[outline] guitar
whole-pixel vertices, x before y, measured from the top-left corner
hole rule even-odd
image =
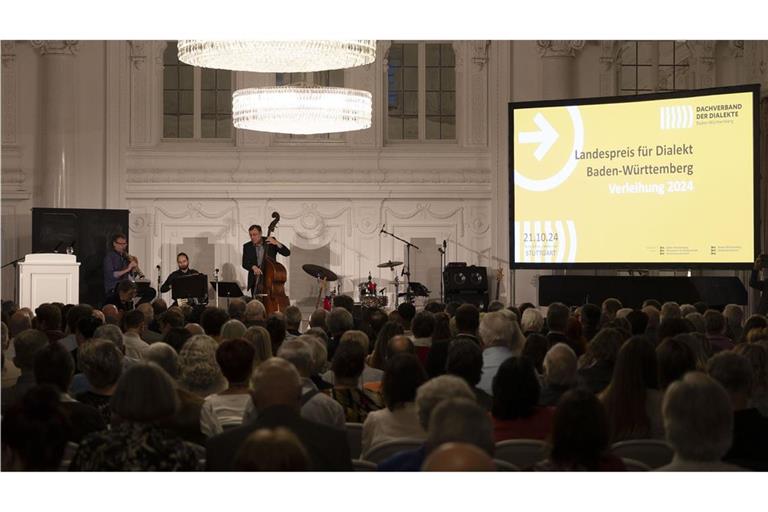
[[[503,267],[501,266],[497,269],[496,274],[496,287],[495,300],[499,301],[500,289],[500,285],[502,280],[504,276]]]

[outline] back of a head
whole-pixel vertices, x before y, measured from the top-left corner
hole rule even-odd
[[[302,314],[300,309],[296,306],[289,306],[285,312],[285,320],[287,329],[292,330],[299,330],[302,319]]]
[[[85,304],[80,304],[73,307],[68,311],[67,316],[67,326],[70,333],[74,333],[76,331],[78,322],[82,318],[91,316],[93,312],[93,308],[89,305]]]
[[[122,352],[124,352],[124,341],[122,332],[117,325],[106,324],[97,328],[94,332],[94,338],[106,339],[110,341]]]
[[[367,335],[363,331],[357,330],[347,330],[342,336],[340,340],[340,344],[352,342],[360,344],[363,348],[367,355],[369,352],[369,347],[370,343]]]
[[[49,384],[55,386],[62,394],[67,392],[73,376],[75,367],[73,358],[63,345],[57,341],[48,344],[37,351],[34,357],[34,371],[37,384]]]
[[[238,471],[304,471],[310,469],[310,458],[305,448],[296,435],[286,428],[280,427],[273,430],[269,429],[259,429],[250,434],[240,446],[235,456],[234,469]]]
[[[589,343],[587,347],[587,352],[593,360],[609,364],[615,363],[619,350],[624,341],[623,335],[618,329],[610,328],[604,328],[598,331]]]
[[[479,310],[474,304],[463,304],[458,307],[454,316],[457,329],[462,333],[476,334],[479,326]]]
[[[401,334],[392,337],[387,344],[387,359],[396,354],[403,353],[415,353],[415,346],[409,337]]]
[[[95,331],[104,324],[102,320],[95,316],[88,316],[90,317],[81,318],[78,322],[77,328],[76,332],[85,339],[91,339],[94,335]]]
[[[742,307],[738,305],[734,304],[729,304],[724,307],[723,314],[729,324],[736,326],[741,326],[744,318],[744,311]]]
[[[203,312],[200,318],[200,323],[208,336],[220,336],[222,326],[226,323],[230,316],[223,309],[209,306]]]
[[[334,337],[339,336],[348,330],[353,329],[354,323],[352,314],[346,309],[342,307],[334,307],[328,315],[326,319],[328,331]]]
[[[286,341],[282,344],[277,353],[277,357],[284,359],[292,364],[303,378],[308,378],[313,372],[314,367],[313,348],[310,344],[311,343],[310,336],[305,335]]]
[[[253,402],[257,410],[262,410],[272,406],[286,406],[298,410],[301,393],[301,378],[295,367],[284,359],[273,357],[260,364],[253,372],[250,383]]]
[[[556,302],[549,305],[547,311],[547,324],[550,331],[565,332],[570,314],[569,308],[563,304],[558,302]]]
[[[445,443],[452,442],[467,443],[476,446],[486,452],[489,456],[493,456],[495,447],[492,422],[486,411],[472,399],[456,397],[441,401],[433,410],[429,419],[427,443],[429,450],[434,449]]]
[[[182,327],[176,327],[169,330],[164,336],[163,341],[172,347],[173,347],[176,352],[180,352],[187,341],[193,335],[190,331]]]
[[[31,328],[32,324],[30,316],[24,311],[17,311],[12,314],[8,324],[10,337],[13,338],[22,332]]]
[[[244,321],[249,322],[262,321],[266,319],[266,310],[264,306],[260,301],[256,300],[252,300],[247,303],[244,315]]]
[[[146,326],[154,319],[154,311],[152,307],[149,303],[143,303],[136,306],[136,310],[140,311],[144,315]]]
[[[658,383],[661,390],[665,389],[673,382],[680,379],[687,373],[696,369],[696,359],[695,355],[689,346],[682,338],[690,335],[686,334],[682,334],[672,338],[668,338],[658,345],[656,349],[658,372]]]
[[[425,305],[424,310],[434,314],[444,312],[446,308],[446,304],[438,301],[432,301]]]
[[[337,348],[334,355],[331,366],[335,376],[344,379],[358,379],[362,373],[364,369],[367,352],[360,343],[354,342],[348,342],[346,343],[340,343]]]
[[[647,305],[649,306],[645,306],[640,310],[648,316],[648,324],[646,330],[651,329],[658,329],[660,322],[660,313],[659,309],[651,305]]]
[[[145,318],[142,312],[137,310],[133,310],[126,313],[123,318],[123,322],[125,331],[132,329],[138,329],[145,325]]]
[[[492,415],[496,418],[502,420],[509,420],[528,417],[533,414],[539,402],[540,390],[539,381],[533,364],[527,357],[512,357],[507,359],[502,363],[494,377],[492,385],[493,395]]]
[[[410,354],[396,354],[387,361],[382,380],[382,395],[389,410],[393,411],[400,406],[415,401],[417,389],[427,380],[427,376],[417,356]]]
[[[520,355],[524,356],[530,359],[538,373],[543,373],[543,362],[550,345],[549,340],[542,334],[533,333],[527,336]]]
[[[325,332],[319,329],[316,330],[310,329],[303,335],[297,338],[305,342],[311,347],[313,361],[312,374],[320,374],[327,370],[327,342],[315,332],[318,330],[324,333]]]
[[[689,304],[681,304],[680,307],[681,317],[685,318],[688,314],[697,312],[697,310],[693,305]]]
[[[528,333],[532,332],[536,333],[541,332],[544,325],[544,316],[535,308],[528,308],[523,312],[520,324],[524,333]]]
[[[13,341],[15,351],[14,362],[17,367],[24,370],[31,370],[34,365],[35,357],[38,351],[47,346],[49,341],[47,335],[42,331],[35,329],[27,329],[18,334]]]
[[[2,471],[13,470],[38,471],[53,471],[58,470],[65,450],[70,432],[69,422],[60,409],[60,391],[51,385],[40,385],[30,389],[13,405],[3,415],[0,437],[2,441],[3,449]]]
[[[151,304],[154,314],[156,317],[164,313],[168,308],[167,304],[164,299],[160,298],[156,298]]]
[[[647,299],[643,301],[641,310],[647,307],[654,307],[655,309],[660,311],[662,306],[660,302],[658,300],[654,299]]]
[[[142,362],[131,366],[127,369],[118,383],[110,403],[111,408],[114,414],[123,420],[141,423],[152,423],[172,417],[179,409],[179,401],[172,378],[160,367],[153,363],[146,363]]]
[[[667,441],[678,457],[686,460],[711,462],[718,461],[726,454],[732,443],[733,427],[733,415],[731,403],[726,390],[714,379],[700,372],[690,372],[679,381],[672,383],[665,393],[662,410]]]
[[[282,315],[278,315],[277,313],[272,313],[267,319],[265,326],[266,330],[269,332],[271,341],[273,354],[275,354],[284,340],[287,334],[285,321]]]
[[[244,339],[248,340],[254,347],[255,350],[254,361],[262,362],[272,357],[273,357],[271,338],[269,332],[264,327],[258,326],[252,326],[254,327],[249,327],[244,336]]]
[[[451,343],[448,349],[446,364],[446,373],[458,376],[466,380],[469,385],[473,387],[477,386],[481,378],[482,374],[483,360],[482,349],[473,341],[464,339],[460,339]]]
[[[411,326],[411,329],[414,337],[421,338],[431,337],[435,324],[434,314],[433,314],[428,311],[421,311],[414,316]]]
[[[119,349],[109,340],[95,338],[79,347],[78,362],[80,368],[87,378],[92,387],[97,390],[106,389],[116,384],[122,373],[122,362],[123,356]]]
[[[145,361],[155,363],[165,371],[171,378],[176,379],[178,376],[178,352],[170,345],[163,342],[155,342],[148,347],[144,352],[143,356]]]
[[[704,334],[706,333],[706,323],[703,315],[697,312],[692,312],[685,315],[684,319],[689,322],[694,326],[696,332]]]
[[[608,298],[603,301],[602,306],[602,312],[607,318],[612,319],[616,317],[618,311],[623,307],[621,301],[615,298]]]
[[[655,349],[649,340],[644,336],[633,336],[622,345],[618,353],[611,382],[611,386],[621,393],[630,389],[637,391],[657,388],[657,362]]]
[[[432,451],[426,459],[422,467],[422,471],[459,471],[463,472],[468,471],[496,471],[495,463],[488,453],[476,446],[468,443],[454,443],[452,442],[441,445]]]
[[[219,345],[216,351],[216,361],[221,369],[222,373],[231,385],[242,384],[246,384],[251,374],[255,352],[254,348],[247,340],[240,338],[226,339]]]
[[[415,307],[409,302],[404,302],[398,306],[397,311],[400,315],[403,321],[405,326],[410,326],[412,321],[415,317],[416,311]]]
[[[232,319],[242,320],[245,316],[246,307],[246,303],[241,299],[230,299],[228,307],[228,316]]]
[[[503,346],[508,348],[518,354],[523,348],[524,338],[516,322],[510,320],[499,312],[485,314],[480,322],[478,333],[484,346]]]
[[[174,309],[163,312],[158,318],[158,321],[162,329],[168,328],[172,329],[177,328],[184,328],[185,324],[185,319],[183,314],[179,311]]]
[[[453,375],[442,375],[431,379],[424,383],[417,389],[416,398],[416,403],[420,426],[426,431],[428,428],[430,416],[435,407],[444,400],[461,397],[471,400],[476,400],[474,393],[464,379]]]
[[[722,313],[716,310],[711,309],[704,313],[705,329],[706,335],[719,335],[724,333],[726,325],[724,317]]]
[[[352,315],[354,308],[354,301],[352,297],[344,294],[336,295],[333,300],[332,305],[334,309],[338,307],[345,309]]]
[[[327,327],[326,326],[326,320],[328,312],[324,309],[318,308],[311,314],[309,320],[309,324],[310,328],[319,328],[325,331]]]
[[[682,318],[682,313],[679,304],[676,302],[670,301],[665,303],[661,306],[660,313],[662,322],[667,319],[676,318]]]
[[[661,341],[674,336],[690,332],[689,324],[682,318],[678,317],[664,318],[659,325],[658,330],[658,340]]]
[[[738,394],[748,397],[750,397],[753,383],[753,372],[752,367],[748,359],[742,355],[731,351],[723,351],[709,359],[707,367],[707,373],[724,387],[727,392],[733,395]]]
[[[235,319],[231,319],[224,323],[221,329],[221,336],[222,340],[225,340],[238,338],[242,338],[245,333],[247,329],[245,325],[239,320]]]
[[[649,321],[649,317],[645,312],[638,310],[633,310],[627,314],[626,318],[630,324],[631,328],[631,335],[641,335],[645,334]]]
[[[35,311],[38,327],[42,330],[57,330],[61,329],[62,319],[61,309],[53,304],[45,303],[37,307]]]
[[[598,398],[588,390],[582,389],[574,389],[566,392],[561,398],[557,405],[553,420],[550,445],[550,459],[557,464],[568,466],[579,466],[591,470],[597,470],[600,458],[609,447],[610,439],[610,432],[609,421],[604,407]]]
[[[575,384],[577,377],[577,356],[571,347],[564,343],[557,343],[548,350],[543,360],[544,378],[545,382],[550,385],[569,386]]]

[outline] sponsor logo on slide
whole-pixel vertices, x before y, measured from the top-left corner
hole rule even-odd
[[[692,128],[694,123],[694,108],[690,105],[681,105],[677,106],[660,107],[660,126],[662,130]]]
[[[578,239],[575,222],[571,220],[528,220],[514,222],[515,253],[514,262],[531,263],[553,263],[575,262],[578,245]]]

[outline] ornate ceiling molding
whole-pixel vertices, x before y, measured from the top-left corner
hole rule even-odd
[[[583,40],[579,41],[575,40],[571,41],[565,40],[538,40],[537,44],[540,56],[545,57],[562,57],[566,56],[573,57],[584,48],[585,44]]]
[[[74,40],[61,40],[59,41],[30,41],[31,46],[39,52],[41,56],[50,54],[53,55],[76,55],[79,51],[80,41]]]

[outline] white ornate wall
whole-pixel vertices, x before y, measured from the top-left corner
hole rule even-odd
[[[239,130],[231,142],[162,141],[162,54],[166,43],[149,41],[105,41],[34,43],[2,42],[2,262],[30,251],[31,205],[130,209],[130,251],[138,256],[148,277],[155,280],[155,265],[162,264],[164,275],[175,266],[173,256],[185,239],[199,239],[224,276],[244,280],[239,256],[250,223],[268,224],[272,210],[283,215],[276,235],[288,245],[306,250],[330,246],[329,266],[342,277],[342,290],[348,292],[370,271],[384,280],[391,272],[377,270],[376,263],[404,257],[400,243],[378,234],[382,224],[403,238],[448,239],[448,260],[507,267],[508,239],[507,102],[565,95],[571,97],[616,94],[616,42],[454,41],[457,70],[457,142],[385,145],[384,131],[387,42],[379,42],[377,62],[345,72],[345,85],[370,90],[374,95],[373,128],[343,135],[342,139],[305,143]],[[764,42],[691,43],[695,51],[695,87],[759,81],[768,89],[768,45]],[[535,274],[519,274],[514,281],[507,275],[502,285],[502,297],[518,301],[536,298]],[[270,83],[271,76],[236,73],[235,88]],[[3,298],[13,296],[12,270],[3,270]],[[68,164],[62,167],[50,157],[54,148],[64,148]],[[292,289],[289,276],[288,295],[305,296],[309,291]],[[51,194],[51,183],[59,183],[62,194]],[[69,82],[50,82],[58,76],[73,76]],[[54,132],[42,119],[59,121]],[[56,102],[61,97],[73,98],[71,104]],[[45,48],[60,52],[54,58]]]

